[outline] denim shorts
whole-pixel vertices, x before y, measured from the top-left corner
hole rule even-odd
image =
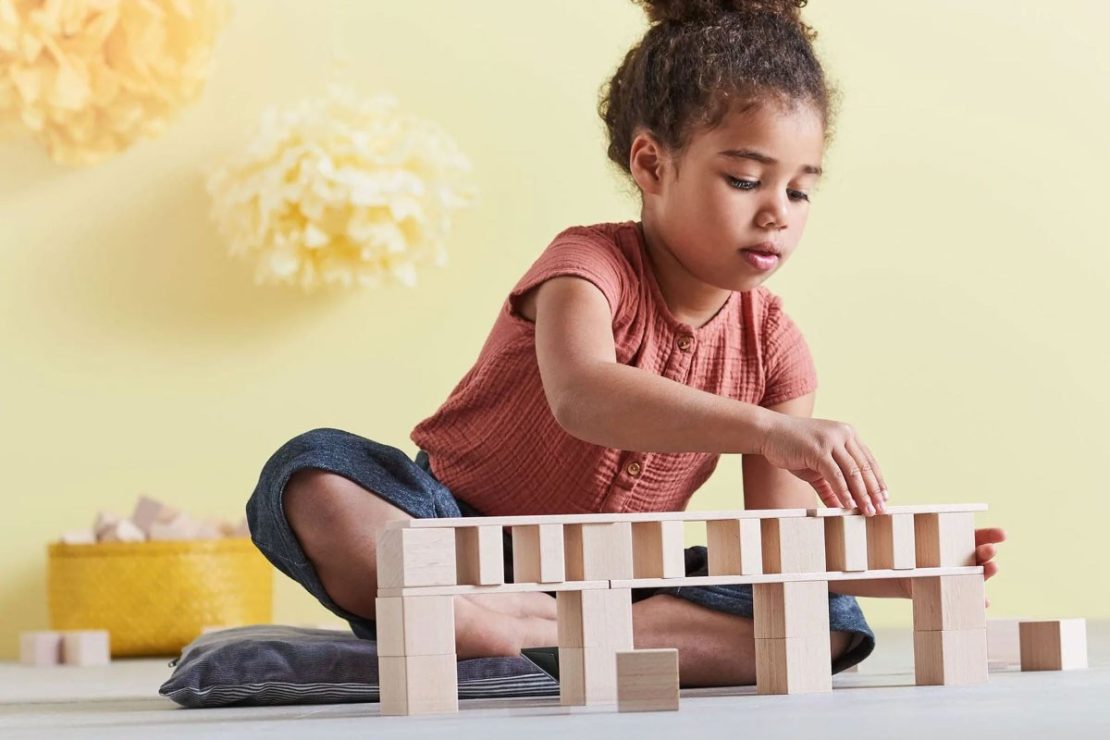
[[[265,464],[256,487],[245,507],[252,541],[272,564],[303,586],[329,610],[348,621],[355,635],[367,639],[376,638],[375,621],[347,612],[330,598],[284,516],[282,497],[286,483],[295,472],[308,467],[340,474],[416,518],[439,518],[481,515],[472,507],[457,498],[431,473],[426,452],[420,449],[414,462],[403,451],[339,429],[318,428],[294,437],[277,450]],[[658,594],[669,594],[714,610],[753,619],[753,598],[751,584],[716,586],[686,586],[632,589],[633,602]],[[853,640],[848,649],[832,663],[832,673],[840,672],[864,660],[875,648],[875,638],[854,596],[829,593],[830,630],[852,633]],[[689,576],[707,576],[707,551],[703,545],[685,548],[686,571]],[[511,536],[506,528],[504,546],[506,580],[512,579]]]

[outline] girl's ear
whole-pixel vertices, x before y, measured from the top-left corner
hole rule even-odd
[[[666,165],[666,154],[661,144],[648,131],[640,130],[636,135],[631,145],[629,166],[631,175],[643,193],[657,195],[661,193],[663,186],[663,178]]]

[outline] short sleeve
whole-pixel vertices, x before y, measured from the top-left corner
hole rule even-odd
[[[783,310],[781,297],[772,294],[764,322],[764,352],[765,390],[759,405],[767,407],[803,396],[817,389],[816,368],[808,345],[799,328]]]
[[[560,276],[575,276],[591,282],[603,293],[609,303],[611,316],[616,320],[625,304],[623,299],[628,281],[628,268],[627,260],[613,240],[604,234],[581,228],[565,230],[556,237],[513,288],[508,297],[508,308],[519,317],[520,299],[533,288],[552,278]]]

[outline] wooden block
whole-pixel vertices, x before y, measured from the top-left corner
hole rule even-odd
[[[917,514],[914,518],[916,556],[916,567],[974,566],[976,562],[975,553],[974,514],[970,512],[952,513]]]
[[[633,650],[631,589],[594,589],[585,591],[561,591],[556,594],[557,605],[558,645],[562,647],[575,648],[607,647],[614,650]]]
[[[171,541],[196,539],[200,529],[200,524],[184,513],[178,513],[168,519],[157,519],[146,531],[150,541]]]
[[[938,504],[895,506],[888,505],[884,506],[885,514],[912,514],[935,513],[968,512],[984,511],[988,508],[986,504],[976,503],[962,503],[960,504]],[[807,515],[819,517],[837,516],[849,514],[863,514],[856,506],[850,509],[838,508],[807,509]]]
[[[747,519],[736,519],[732,520],[714,520],[706,522],[708,561],[708,575],[742,575],[763,573],[761,521],[775,521],[773,520]]]
[[[986,629],[986,614],[984,580],[982,576],[973,574],[917,578],[912,581],[913,623],[915,631]]]
[[[980,629],[920,631],[914,631],[914,655],[916,684],[920,686],[927,685],[966,685],[986,682],[988,677],[987,664],[986,627]]]
[[[91,530],[72,530],[61,535],[60,541],[65,544],[75,545],[80,544],[96,544],[96,534]]]
[[[685,577],[685,564],[684,531],[682,521],[670,520],[654,522],[632,522],[633,578],[651,577],[658,578]]]
[[[215,518],[209,517],[199,523],[193,536],[197,539],[216,539],[222,537],[222,522]]]
[[[828,640],[830,630],[829,613],[829,593],[827,581],[797,581],[793,582],[753,584],[754,615],[754,637],[759,638],[783,638],[813,635],[824,635]]]
[[[1019,665],[1021,661],[1020,638],[1019,624],[1023,621],[1035,621],[1028,618],[988,618],[986,626],[987,632],[988,662],[1010,665]]]
[[[509,527],[545,524],[593,524],[602,523],[660,521],[708,521],[716,519],[808,517],[807,509],[789,509],[698,511],[596,514],[536,515],[482,517],[482,524]],[[476,526],[471,517],[396,520],[385,523],[386,528],[452,528],[462,526]]]
[[[107,525],[98,531],[98,540],[104,542],[141,542],[147,539],[145,533],[129,520],[125,519],[117,521],[113,524]]]
[[[782,638],[755,638],[756,670],[757,694],[796,694],[832,691],[830,634],[826,633]]]
[[[20,633],[20,662],[24,665],[40,667],[59,665],[62,661],[62,633],[55,631],[32,631]]]
[[[1019,625],[1020,653],[1021,671],[1030,671],[1084,669],[1088,667],[1086,628],[1086,620],[1081,618],[1035,621],[1022,621]]]
[[[575,706],[612,703],[617,699],[616,664],[616,650],[609,647],[572,648],[559,646],[558,651],[560,694],[560,704],[567,706]]]
[[[103,533],[116,525],[121,521],[121,517],[111,512],[99,511],[94,522],[93,530],[98,541],[103,539]]]
[[[647,649],[617,652],[616,657],[618,711],[624,712],[639,711],[676,711],[679,707],[679,665],[677,648]]]
[[[149,536],[151,528],[156,522],[167,524],[181,514],[178,510],[150,497],[141,495],[130,518],[132,522]]]
[[[826,568],[831,571],[849,571],[853,572],[866,571],[868,566],[867,525],[865,516],[853,516],[824,517],[825,528]]]
[[[454,653],[442,655],[394,656],[378,657],[379,677],[380,715],[384,716],[393,715],[416,715],[458,712],[457,661]]]
[[[455,629],[453,596],[432,596],[380,597],[375,599],[378,655],[389,657],[411,655],[441,655],[455,652]]]
[[[761,519],[762,558],[763,572],[769,574],[826,572],[825,556],[824,527],[821,519],[805,517],[801,518]]]
[[[456,585],[455,544],[455,531],[451,529],[384,529],[379,531],[377,546],[377,575],[379,588],[398,588],[416,586]]]
[[[106,665],[110,664],[110,646],[109,633],[105,630],[80,630],[76,631],[63,631],[62,636],[62,658],[64,663],[68,665],[89,666]]]
[[[913,569],[916,565],[916,555],[914,531],[914,514],[898,514],[876,515],[867,518],[868,569]]]
[[[566,580],[564,560],[564,526],[557,524],[515,526],[511,528],[513,564],[513,580],[517,583],[558,583]]]
[[[455,531],[457,574],[457,584],[486,585],[504,584],[504,545],[502,528],[498,526],[459,527]]]
[[[571,581],[617,579],[633,578],[631,521],[593,524],[569,524],[564,526],[566,569],[566,579]]]

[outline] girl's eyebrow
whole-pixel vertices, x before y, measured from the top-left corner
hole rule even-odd
[[[746,149],[720,151],[719,155],[729,156],[733,158],[750,159],[763,163],[773,165],[778,164],[777,160],[756,150]],[[803,165],[800,170],[808,174],[821,175],[823,171],[821,167],[813,165]]]

